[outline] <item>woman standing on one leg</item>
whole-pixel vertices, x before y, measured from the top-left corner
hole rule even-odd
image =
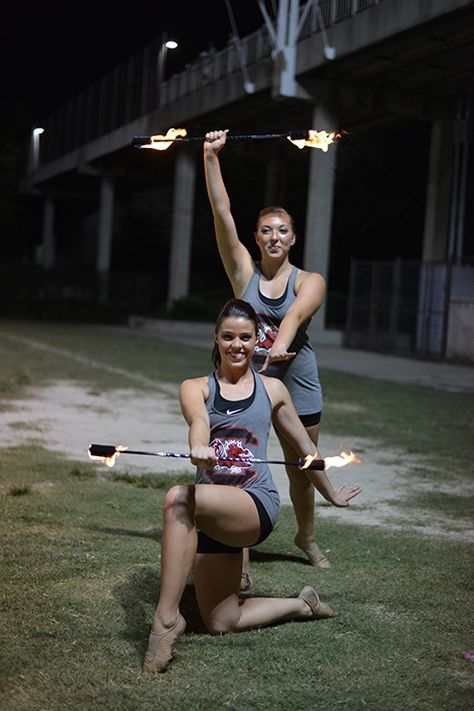
[[[322,394],[315,355],[308,338],[307,331],[311,318],[319,308],[325,295],[325,282],[320,274],[300,270],[289,262],[289,252],[296,238],[291,217],[282,207],[267,207],[260,212],[254,235],[261,254],[260,262],[256,264],[246,248],[239,239],[222,175],[218,156],[225,144],[227,131],[213,131],[206,134],[204,145],[204,163],[207,189],[214,218],[216,238],[222,261],[236,297],[241,297],[253,305],[259,321],[260,335],[254,359],[254,369],[282,380],[288,388],[298,414],[312,441],[317,446],[322,405]],[[290,494],[297,522],[297,531],[294,541],[297,547],[304,551],[312,565],[328,568],[329,562],[314,540],[314,489],[310,480],[293,467],[287,467]],[[294,447],[277,428],[277,434],[286,460],[295,460]],[[243,589],[247,579],[251,585],[247,561],[243,570]]]
[[[190,572],[194,563],[194,584],[198,606],[205,626],[210,633],[236,632],[286,619],[316,619],[332,617],[335,613],[310,586],[305,586],[295,598],[239,598],[243,546],[257,545],[271,533],[279,512],[279,496],[267,464],[252,462],[252,458],[265,459],[268,436],[272,419],[292,444],[295,451],[309,463],[319,453],[300,422],[286,388],[279,380],[255,374],[250,366],[257,338],[256,312],[244,301],[235,298],[225,305],[217,321],[213,359],[216,369],[211,375],[184,381],[180,389],[181,408],[189,427],[189,443],[192,462],[198,467],[196,484],[174,486],[166,494],[163,506],[163,524],[160,597],[155,614],[143,669],[149,673],[164,672],[171,660],[173,644],[184,631],[186,624],[179,611],[180,601]],[[334,505],[344,507],[360,490],[359,486],[342,487],[335,492],[324,471],[301,472]],[[236,462],[235,458],[248,458],[248,463]]]

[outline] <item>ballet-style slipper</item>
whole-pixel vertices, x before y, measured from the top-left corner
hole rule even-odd
[[[240,590],[244,592],[245,592],[251,589],[253,585],[253,575],[251,571],[244,571],[241,575]]]
[[[305,586],[298,595],[299,598],[303,599],[310,608],[312,612],[312,617],[315,619],[322,619],[334,617],[337,613],[326,603],[320,600],[318,593],[310,586]]]
[[[294,541],[295,545],[306,554],[310,564],[313,566],[318,567],[325,569],[330,568],[331,564],[327,557],[323,555],[323,554],[315,542],[310,543],[308,547],[306,547],[299,542],[298,536],[295,536]]]
[[[147,673],[152,674],[160,673],[164,672],[171,661],[173,656],[172,652],[172,648],[175,641],[184,631],[186,627],[186,622],[179,612],[176,623],[170,628],[163,632],[158,633],[151,631],[149,638],[148,647],[145,657],[143,670]]]

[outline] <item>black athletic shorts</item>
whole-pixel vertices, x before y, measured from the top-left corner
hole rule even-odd
[[[321,411],[305,415],[300,415],[299,418],[302,423],[305,427],[311,427],[316,425],[320,423],[321,417]]]
[[[216,540],[198,530],[198,543],[197,552],[206,554],[219,553],[240,553],[243,547],[236,547],[227,545]],[[260,521],[260,535],[256,543],[252,544],[254,546],[262,542],[269,536],[273,529],[272,523],[265,508],[258,497],[250,491],[247,492],[252,498],[256,505]]]

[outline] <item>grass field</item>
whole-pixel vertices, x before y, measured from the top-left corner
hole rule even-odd
[[[251,595],[296,595],[305,583],[313,584],[338,611],[336,619],[318,622],[292,622],[233,635],[211,637],[204,632],[194,602],[191,579],[181,609],[189,624],[167,673],[155,679],[142,675],[141,667],[160,579],[161,501],[171,479],[152,472],[137,479],[83,461],[73,462],[32,442],[28,445],[0,449],[1,612],[0,709],[7,711],[120,711],[194,709],[329,711],[342,709],[466,711],[474,707],[474,665],[463,653],[474,650],[473,545],[467,540],[430,537],[321,519],[320,526],[334,553],[332,569],[320,572],[305,564],[292,545],[294,526],[292,509],[283,508],[278,529],[252,554],[256,583]],[[415,517],[421,508],[432,516],[473,516],[472,496],[465,494],[471,473],[473,396],[396,385],[324,370],[322,378],[328,403],[356,401],[363,417],[328,405],[323,426],[331,433],[351,431],[420,456],[428,493],[419,500],[404,502]],[[117,387],[117,378],[140,391],[150,382],[175,382],[210,370],[209,355],[205,350],[177,347],[133,334],[128,336],[96,327],[53,324],[2,322],[0,326],[0,407],[7,412],[13,398],[28,397],[29,388],[65,378],[102,391]],[[189,472],[177,470],[172,481],[189,481]],[[438,483],[453,482],[451,494],[439,492]]]

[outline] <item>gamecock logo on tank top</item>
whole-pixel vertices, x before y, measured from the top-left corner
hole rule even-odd
[[[228,485],[244,488],[258,476],[252,460],[254,453],[250,447],[259,445],[258,440],[253,433],[245,428],[227,428],[217,427],[212,429],[210,446],[213,447],[219,460],[214,470],[206,470],[207,474],[212,483]],[[235,461],[235,459],[248,459],[248,462]]]
[[[259,331],[252,361],[254,370],[259,370],[263,365],[272,346],[278,335],[281,319],[265,313],[258,312]],[[283,378],[290,364],[289,362],[277,362],[267,366],[265,375],[273,377]]]
[[[255,349],[255,354],[266,356],[271,348],[278,335],[281,319],[264,313],[258,312],[259,329],[257,343]]]

